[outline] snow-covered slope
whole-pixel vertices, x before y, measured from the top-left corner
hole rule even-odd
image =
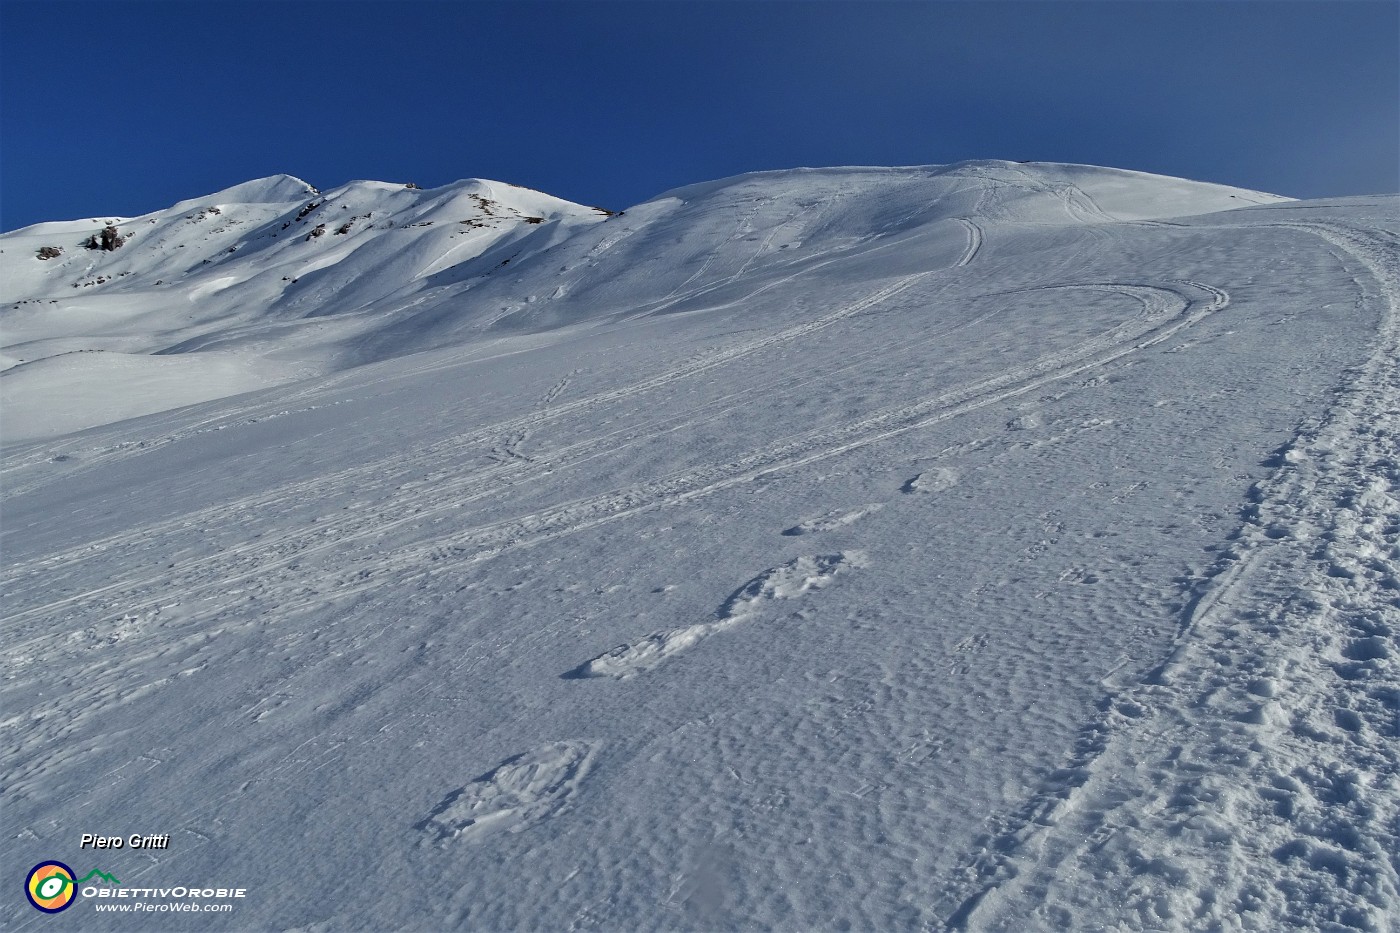
[[[12,440],[48,436],[471,339],[487,330],[538,331],[583,321],[711,308],[831,267],[834,262],[879,246],[863,265],[881,275],[893,259],[919,268],[929,248],[954,256],[975,248],[982,220],[1030,226],[1065,226],[1202,213],[1281,199],[1254,192],[1127,172],[1081,166],[977,162],[902,169],[827,169],[761,173],[678,189],[616,217],[503,183],[470,180],[430,191],[381,182],[355,182],[323,194],[289,175],[256,180],[143,217],[42,224],[0,236],[0,364],[0,399],[14,413],[6,433]],[[124,241],[111,251],[82,247],[109,223]],[[864,274],[861,263],[844,262],[835,274],[845,280]],[[39,416],[26,398],[63,399]],[[91,354],[41,366],[31,364],[80,351]],[[39,258],[45,246],[63,250],[57,257]]]
[[[12,439],[44,436],[324,373],[362,360],[353,347],[368,334],[391,327],[400,309],[423,301],[433,277],[448,272],[468,279],[488,274],[510,258],[548,245],[575,227],[600,221],[607,213],[506,184],[471,179],[429,191],[402,184],[358,181],[324,193],[293,177],[277,176],[245,183],[138,218],[103,218],[37,225],[0,236],[0,363],[0,400],[15,414],[6,433]],[[117,249],[84,246],[109,224],[123,240]],[[64,404],[40,418],[24,398],[62,397]],[[90,403],[113,392],[122,398],[116,407]],[[376,343],[394,354],[392,338],[381,337]],[[62,365],[32,365],[66,355]],[[45,248],[62,252],[40,259]]]
[[[101,913],[97,889],[56,920],[5,894],[13,928],[176,929],[1390,930],[1400,921],[1400,578],[1400,365],[1400,214],[1395,196],[1305,202],[1107,168],[980,161],[943,167],[766,172],[674,190],[613,217],[489,182],[425,192],[366,182],[303,199],[291,178],[249,183],[238,196],[185,202],[112,254],[72,246],[107,220],[20,230],[3,240],[7,295],[3,341],[18,364],[0,375],[4,521],[3,870],[16,879],[44,858],[115,874],[124,890],[200,884],[246,888],[229,913]],[[161,851],[78,849],[82,833],[170,833]],[[207,400],[129,419],[156,378]],[[319,213],[358,217],[348,234],[304,239]],[[256,391],[213,368],[223,358],[272,382]],[[108,391],[78,398],[73,370],[98,373]]]

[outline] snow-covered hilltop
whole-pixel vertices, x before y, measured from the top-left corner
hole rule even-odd
[[[411,185],[358,181],[324,192],[286,175],[252,181],[140,217],[38,224],[0,237],[0,306],[5,310],[2,361],[8,374],[2,399],[18,412],[10,437],[51,434],[284,382],[356,362],[355,341],[390,328],[404,307],[442,290],[433,283],[446,270],[467,278],[489,274],[523,252],[542,249],[577,226],[593,224],[607,213],[499,182],[468,180],[429,191]],[[41,425],[28,417],[28,400],[52,397],[66,392],[71,411]]]
[[[38,225],[0,236],[0,495],[3,499],[3,859],[11,877],[46,858],[113,873],[126,887],[223,882],[249,891],[230,914],[161,914],[159,929],[1387,930],[1400,923],[1400,601],[1400,450],[1400,198],[1305,201],[1116,169],[987,161],[941,166],[770,171],[680,188],[614,214],[492,181],[430,189],[361,181],[324,193],[280,175],[146,215]],[[80,833],[170,833],[162,853],[79,851]],[[133,929],[87,897],[73,907],[85,929]],[[16,930],[53,922],[16,902]]]
[[[788,272],[872,243],[894,246],[912,238],[959,250],[981,220],[1032,225],[1081,224],[1198,214],[1281,199],[1253,192],[1129,172],[1080,166],[977,162],[905,169],[828,169],[759,173],[670,191],[618,217],[505,183],[469,180],[427,191],[403,184],[360,181],[326,192],[286,175],[251,181],[141,217],[40,224],[0,236],[0,361],[8,373],[0,388],[11,412],[10,439],[52,435],[469,339],[485,330],[541,330],[584,320],[683,310],[746,294],[754,282],[770,286]],[[66,410],[36,420],[33,399],[66,398]]]

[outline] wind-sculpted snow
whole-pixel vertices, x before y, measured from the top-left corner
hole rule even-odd
[[[471,182],[432,191],[367,181],[316,194],[281,176],[117,225],[138,235],[118,250],[31,254],[55,236],[78,237],[100,218],[6,234],[5,372],[0,654],[6,872],[58,857],[84,871],[81,832],[169,832],[166,851],[108,851],[100,867],[131,886],[229,882],[250,892],[233,914],[163,915],[142,929],[939,930],[1388,930],[1400,922],[1397,586],[1400,247],[1393,196],[1302,202],[1116,170],[981,161],[957,166],[769,172],[682,188],[612,216],[497,183]],[[16,931],[51,924],[8,887]],[[132,929],[80,898],[83,929]]]

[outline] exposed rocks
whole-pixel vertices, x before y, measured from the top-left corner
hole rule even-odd
[[[62,247],[48,246],[43,246],[37,252],[37,258],[41,260],[47,260],[59,257],[63,252]]]
[[[113,251],[121,247],[128,238],[121,235],[116,226],[109,224],[99,233],[91,235],[83,244],[86,248],[94,250]]]
[[[498,202],[474,193],[466,195],[468,198],[474,201],[481,210],[488,216],[493,216],[493,207],[499,206]]]
[[[320,224],[306,235],[305,239],[308,241],[321,236],[324,235],[326,226],[325,224]]]

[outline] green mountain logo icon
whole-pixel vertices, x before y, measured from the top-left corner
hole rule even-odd
[[[119,885],[122,883],[112,875],[93,868],[87,875],[75,883],[80,885],[86,883],[95,876],[108,883]]]

